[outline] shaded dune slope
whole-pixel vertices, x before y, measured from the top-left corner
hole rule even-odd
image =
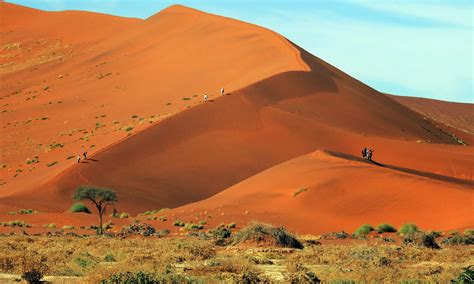
[[[413,222],[425,230],[448,230],[468,227],[474,225],[473,212],[473,181],[461,180],[450,182],[441,181],[441,177],[434,179],[431,175],[415,174],[409,169],[394,169],[389,165],[379,165],[345,154],[323,151],[317,151],[283,163],[262,172],[206,200],[180,207],[172,211],[182,220],[193,220],[193,216],[205,211],[210,215],[218,216],[221,222],[234,222],[238,220],[242,225],[251,220],[261,220],[290,228],[300,233],[320,233],[344,230],[351,232],[363,224],[377,225],[386,222],[398,227],[404,223]]]

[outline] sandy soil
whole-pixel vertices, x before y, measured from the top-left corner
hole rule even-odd
[[[111,187],[117,191],[120,199],[116,209],[134,214],[149,210],[170,207],[169,218],[197,219],[212,213],[212,223],[227,222],[243,223],[255,219],[281,224],[301,233],[318,233],[329,230],[352,229],[366,222],[391,222],[395,225],[410,221],[431,229],[465,228],[473,225],[473,168],[472,133],[463,132],[461,146],[455,122],[456,108],[445,107],[440,115],[427,115],[378,92],[319,59],[274,32],[246,23],[201,12],[180,6],[172,6],[145,20],[131,19],[84,12],[44,12],[0,2],[1,13],[5,16],[1,28],[3,50],[0,65],[2,84],[0,88],[1,155],[0,160],[0,211],[5,212],[24,207],[50,213],[21,217],[42,225],[49,217],[59,224],[85,224],[94,217],[63,214],[72,204],[71,197],[76,186],[86,184]],[[375,160],[384,166],[365,163],[357,158],[364,146],[375,149]],[[90,159],[76,164],[75,155],[89,151]],[[203,104],[202,95],[210,94],[211,101]],[[3,219],[19,218],[15,215],[0,214]],[[221,87],[227,88],[225,97],[218,94]],[[299,189],[306,189],[294,197]]]

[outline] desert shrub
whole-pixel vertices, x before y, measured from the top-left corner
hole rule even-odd
[[[121,214],[120,212],[119,218],[121,219],[125,219],[130,217],[129,213],[123,212]]]
[[[358,237],[362,236],[366,236],[367,235],[372,231],[375,229],[370,225],[366,224],[365,224],[361,226],[354,232],[354,235]]]
[[[474,283],[474,265],[471,265],[471,266],[464,268],[461,272],[459,276],[455,279],[450,282],[458,284],[463,284]]]
[[[56,161],[54,161],[45,165],[48,167],[50,167],[55,165],[59,163]]]
[[[150,236],[156,233],[156,231],[154,227],[146,223],[142,223],[136,220],[134,220],[129,226],[122,228],[121,232],[118,235],[124,237],[133,235]]]
[[[75,227],[71,225],[65,225],[61,228],[64,230],[70,230],[75,229]]]
[[[44,224],[43,227],[46,228],[56,228],[56,224],[52,223],[48,224]]]
[[[177,220],[173,222],[173,226],[177,226],[184,227],[185,225],[185,223],[179,220]]]
[[[474,235],[474,229],[467,229],[464,231],[464,235]]]
[[[116,260],[114,256],[112,255],[114,254],[109,253],[104,256],[104,261],[107,262],[116,262]]]
[[[437,243],[435,238],[434,235],[415,231],[417,232],[411,232],[407,234],[404,235],[403,242],[406,244],[410,244],[421,247],[425,247],[433,249],[439,249],[440,247]]]
[[[376,232],[382,233],[389,232],[387,233],[393,232],[397,232],[397,229],[391,225],[386,223],[385,223],[377,226],[376,230],[378,231]]]
[[[130,126],[126,127],[125,131],[129,132],[129,131],[133,130],[134,127],[133,126]]]
[[[200,230],[204,228],[204,226],[200,224],[187,223],[184,225],[184,229],[187,230],[191,231]]]
[[[215,257],[216,253],[215,247],[211,244],[209,243],[195,242],[187,242],[177,246],[189,254],[191,259],[196,259],[203,260],[210,259],[214,257]]]
[[[262,243],[269,242],[275,245],[283,247],[288,247],[302,249],[304,245],[291,234],[286,231],[283,227],[276,228],[268,224],[261,223],[257,222],[252,222],[246,227],[241,230],[235,234],[233,242],[235,244],[248,241],[254,241],[258,243]]]
[[[2,226],[5,227],[16,227],[29,228],[32,226],[26,222],[17,220],[14,221],[6,222],[2,222]]]
[[[90,214],[91,212],[86,205],[85,205],[81,203],[74,203],[69,210],[72,213],[85,213]]]
[[[215,238],[220,239],[229,238],[231,235],[232,234],[230,229],[227,228],[222,226],[218,226],[213,230],[210,231],[211,235]]]
[[[170,230],[164,229],[159,231],[158,230],[155,234],[157,235],[155,236],[162,237],[166,236],[170,234]]]
[[[166,283],[193,283],[197,281],[191,277],[187,276],[178,274],[170,273],[158,274],[139,271],[137,272],[123,272],[111,275],[105,279],[100,280],[99,283],[104,284],[126,283],[127,284],[143,284]]]
[[[161,221],[165,222],[166,220],[167,222],[167,218],[163,216],[160,216],[158,219]]]
[[[227,228],[231,229],[236,228],[236,223],[233,222],[229,224],[228,223]]]
[[[414,224],[405,224],[398,230],[399,234],[405,235],[411,233],[419,232],[419,231],[418,227]]]
[[[317,277],[315,273],[311,271],[306,267],[298,260],[293,260],[286,263],[287,271],[285,275],[285,281],[288,283],[321,283],[321,280]]]
[[[441,243],[445,245],[470,245],[474,244],[474,235],[454,235],[442,240]]]
[[[343,231],[339,232],[332,232],[325,234],[321,236],[321,239],[331,240],[342,239],[348,238],[350,235],[347,233]]]
[[[43,274],[41,271],[34,269],[32,269],[32,270],[24,272],[21,276],[21,278],[25,280],[28,283],[41,283],[41,279],[43,278]]]
[[[18,212],[20,214],[32,214],[36,213],[36,211],[32,209],[19,209]]]

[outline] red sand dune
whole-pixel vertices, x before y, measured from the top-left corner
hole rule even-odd
[[[72,193],[78,184],[92,184],[114,188],[119,194],[118,210],[134,213],[165,207],[175,207],[209,198],[201,203],[191,204],[190,208],[230,206],[232,197],[263,207],[259,215],[240,216],[244,207],[234,207],[239,220],[254,217],[286,224],[299,231],[309,232],[357,226],[362,222],[377,221],[376,214],[398,224],[407,219],[432,227],[449,228],[471,225],[473,220],[468,211],[456,208],[455,200],[472,203],[473,155],[472,147],[460,146],[452,136],[451,129],[440,126],[407,107],[365,85],[303,50],[274,32],[256,26],[174,5],[146,20],[122,19],[125,24],[116,35],[100,38],[106,32],[94,31],[95,42],[88,42],[85,35],[64,35],[65,41],[78,42],[78,55],[67,57],[60,62],[43,62],[18,70],[7,66],[2,71],[5,84],[0,94],[8,112],[0,113],[5,134],[0,140],[3,162],[14,165],[44,150],[38,143],[64,142],[63,147],[40,154],[40,163],[12,178],[15,167],[9,166],[1,172],[6,182],[0,193],[0,209],[27,207],[50,212],[62,212],[70,206]],[[358,155],[363,146],[374,147],[376,160],[393,168],[377,168],[352,160],[346,161],[322,153],[295,158],[322,149]],[[40,17],[47,22],[64,14],[39,12],[0,2],[0,7],[14,14],[18,10],[28,31],[30,17]],[[427,210],[445,206],[444,213],[451,211],[458,219],[443,217],[442,222],[414,213],[411,220],[409,211],[416,211],[418,204],[426,205]],[[305,193],[310,199],[295,199],[286,204],[280,196],[291,194],[301,186],[314,186],[317,190]],[[81,12],[63,12],[86,20],[120,22],[120,18]],[[78,164],[64,157],[77,154],[83,149],[95,150],[91,160]],[[199,103],[202,93],[216,94],[222,85],[231,93],[208,103]],[[347,204],[348,211],[329,202],[324,210],[301,202],[314,203],[321,195],[337,204]],[[348,188],[358,181],[358,176],[370,181],[370,187],[387,188],[375,194],[367,188],[354,185],[354,196]],[[303,214],[327,218],[310,226],[301,222],[300,207]],[[126,139],[125,126],[133,126],[143,131]],[[12,122],[24,121],[33,115],[51,119],[34,121],[35,125]],[[24,101],[30,90],[39,90],[42,97]],[[365,196],[364,207],[355,207],[361,193]],[[85,129],[66,136],[59,134],[72,129]],[[61,161],[57,166],[47,167],[44,161]],[[287,180],[288,187],[279,189],[278,180]],[[280,213],[269,214],[269,208],[279,208],[283,201]],[[311,166],[297,162],[311,156]],[[379,215],[386,203],[391,214]],[[257,181],[262,178],[269,179],[263,189]],[[321,171],[321,184],[311,180]],[[158,123],[141,123],[157,118],[165,118]],[[400,185],[403,194],[410,192],[403,200],[397,190]],[[424,202],[422,197],[429,193],[435,196]],[[52,33],[67,33],[68,26]],[[52,86],[51,90],[38,89],[46,84]],[[25,41],[30,35],[25,32],[20,34]],[[53,98],[63,103],[47,103]],[[58,80],[58,74],[70,74]],[[295,185],[306,180],[308,185]],[[473,135],[465,133],[470,142]],[[11,30],[23,30],[16,25]],[[13,55],[9,60],[17,64]],[[31,143],[14,144],[26,140]],[[22,90],[13,96],[14,90]]]
[[[319,233],[344,230],[352,232],[362,224],[376,225],[387,222],[396,226],[406,223],[415,223],[425,230],[446,230],[463,228],[473,224],[473,207],[472,180],[459,180],[392,167],[388,165],[377,165],[356,157],[321,151],[317,151],[283,163],[262,172],[208,199],[178,208],[171,212],[182,212],[179,217],[186,221],[198,212],[208,211],[209,215],[216,215],[220,222],[243,222],[255,219],[268,221],[276,225],[282,225],[300,233]]]
[[[464,103],[449,102],[438,100],[430,99],[399,96],[389,96],[404,105],[434,120],[468,133],[474,134],[474,104]]]

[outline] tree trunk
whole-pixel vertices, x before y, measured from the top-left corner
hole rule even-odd
[[[101,235],[103,234],[103,230],[102,219],[103,213],[100,207],[99,209],[98,207],[99,211],[98,209],[99,213],[99,234]]]

